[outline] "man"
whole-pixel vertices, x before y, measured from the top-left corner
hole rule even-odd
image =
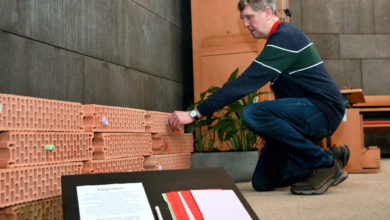
[[[252,186],[259,191],[265,191],[280,187],[291,186],[291,192],[295,194],[322,194],[331,186],[336,186],[349,176],[343,169],[349,158],[349,150],[347,146],[339,147],[333,147],[329,150],[324,150],[315,144],[323,138],[331,135],[338,127],[345,112],[344,103],[339,89],[329,75],[318,52],[313,44],[304,33],[289,23],[283,22],[274,14],[275,5],[274,0],[239,0],[238,7],[244,24],[255,38],[267,39],[266,45],[260,54],[242,74],[241,76],[222,87],[219,91],[197,106],[194,110],[189,112],[177,111],[173,112],[168,121],[170,126],[173,130],[179,130],[181,125],[191,123],[199,117],[208,115],[240,98],[255,91],[270,81],[276,100],[255,103],[247,106],[243,112],[243,121],[249,129],[267,141],[262,150],[252,178]]]

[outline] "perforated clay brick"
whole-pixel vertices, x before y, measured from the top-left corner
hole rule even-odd
[[[62,197],[56,197],[47,199],[39,200],[32,202],[16,205],[0,210],[0,220],[25,220],[29,219],[44,220],[62,220],[63,218]]]
[[[91,160],[93,151],[92,143],[93,133],[75,132],[28,132],[12,131],[10,132],[0,132],[0,168],[5,168],[26,166],[59,163],[77,161]]]
[[[93,155],[93,159],[97,160],[120,158],[135,156],[146,156],[152,154],[152,139],[150,133],[95,133],[93,140],[93,146],[94,150]]]
[[[82,120],[81,103],[70,102],[38,98],[5,94],[0,94],[0,131],[11,131],[15,130],[22,131],[82,131]]]
[[[169,126],[167,121],[171,113],[162,112],[154,111],[146,111],[145,119],[146,123],[146,132],[157,133],[173,133]],[[182,126],[181,134],[182,133],[184,132],[184,126]]]
[[[190,156],[192,155],[189,153],[184,153],[182,154],[176,154],[158,155],[154,155],[146,157],[145,158],[144,164],[144,168],[146,171],[155,170],[167,170],[186,169],[190,169],[191,165]]]
[[[153,153],[151,154],[155,155],[159,155],[163,154],[163,150],[164,144],[163,139],[161,134],[152,134],[152,149]]]
[[[61,176],[66,175],[70,175],[81,174],[83,164],[80,162],[75,162],[73,163],[69,163],[49,165],[17,168],[0,169],[0,208],[31,201],[53,197],[61,195]]]
[[[85,162],[84,165],[82,173],[84,174],[105,173],[121,172],[140,171],[144,171],[143,167],[144,157],[142,156],[138,156],[136,157],[122,158],[118,159],[102,160],[93,160]]]
[[[193,136],[191,133],[186,133],[184,134],[152,134],[153,145],[153,153],[154,155],[159,154],[170,154],[185,153],[189,153],[194,151],[194,148],[193,143],[194,143]]]
[[[145,119],[146,121],[146,130],[147,132],[156,133],[165,133],[169,132],[169,129],[167,123],[168,118],[170,115],[170,113],[161,112],[153,111],[146,111]]]
[[[128,108],[108,106],[96,105],[83,105],[83,111],[84,115],[83,119],[83,123],[85,131],[102,132],[145,132],[145,110],[143,110]]]

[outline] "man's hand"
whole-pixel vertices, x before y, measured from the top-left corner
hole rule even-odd
[[[168,122],[170,127],[172,131],[179,131],[179,132],[183,131],[183,125],[189,124],[195,121],[194,120],[192,117],[191,118],[188,111],[174,111],[168,119]]]

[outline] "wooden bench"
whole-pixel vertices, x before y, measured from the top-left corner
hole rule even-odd
[[[390,133],[390,95],[380,95],[376,96],[365,96],[365,103],[357,103],[352,106],[359,108],[360,113],[363,115],[363,123],[364,133]]]
[[[390,96],[364,96],[362,89],[352,89],[350,90],[343,90],[341,91],[347,101],[348,101],[347,106],[346,116],[336,131],[331,137],[331,145],[348,145],[351,152],[349,161],[345,169],[347,172],[354,173],[377,173],[380,169],[380,149],[376,146],[370,146],[366,147],[364,143],[364,133],[375,133],[390,132]],[[389,114],[388,119],[384,118],[376,119],[379,114]]]

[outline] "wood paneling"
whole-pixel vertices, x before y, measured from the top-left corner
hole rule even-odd
[[[211,1],[203,0],[194,0],[191,2],[192,14],[193,54],[194,76],[194,98],[195,102],[199,100],[200,93],[212,86],[221,86],[235,69],[239,66],[240,73],[248,67],[251,62],[255,59],[264,46],[266,40],[257,40],[253,38],[249,32],[244,26],[237,8],[237,0],[215,0]]]

